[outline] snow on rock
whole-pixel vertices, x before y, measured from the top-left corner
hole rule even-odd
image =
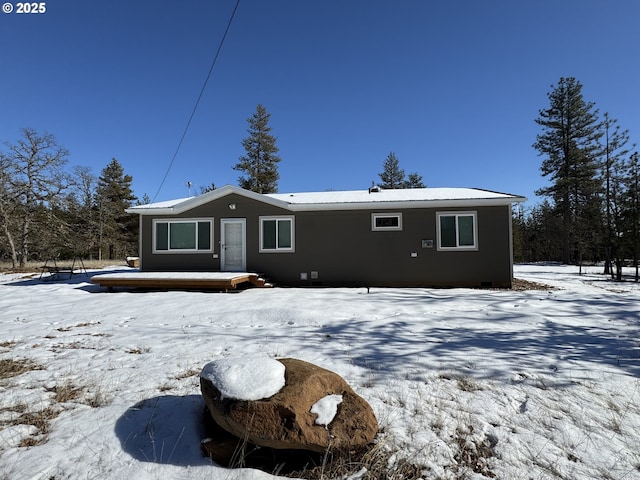
[[[252,401],[270,397],[278,393],[285,384],[285,366],[277,360],[263,356],[248,356],[246,357],[226,357],[206,364],[203,368],[200,376],[212,382],[218,389],[224,398]]]
[[[315,420],[315,424],[327,426],[332,422],[337,413],[338,405],[343,401],[342,395],[327,395],[319,400],[311,407],[310,412],[318,416]]]

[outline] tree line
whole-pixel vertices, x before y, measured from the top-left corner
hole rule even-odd
[[[4,150],[0,151],[0,258],[11,261],[13,268],[23,268],[28,260],[45,260],[51,258],[118,259],[137,254],[138,246],[137,239],[138,220],[124,211],[137,200],[131,189],[132,176],[124,174],[124,169],[114,157],[97,178],[88,167],[76,166],[70,172],[66,169],[69,152],[57,143],[54,135],[49,133],[41,134],[30,128],[23,128],[19,139],[14,143],[6,143]]]
[[[605,273],[619,280],[622,276],[622,267],[628,264],[636,266],[636,282],[638,278],[640,212],[640,160],[634,144],[630,144],[630,134],[607,112],[601,115],[594,102],[585,100],[582,93],[582,84],[573,77],[562,77],[548,95],[549,107],[540,111],[536,122],[541,128],[533,147],[542,158],[541,175],[549,179],[550,185],[539,189],[536,194],[544,197],[544,201],[527,212],[517,211],[514,220],[515,260],[528,261],[558,261],[566,264],[603,263]]]

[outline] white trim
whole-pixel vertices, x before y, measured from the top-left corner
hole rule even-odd
[[[402,216],[402,212],[396,212],[392,213],[371,213],[371,227],[372,231],[400,231],[403,229]],[[377,226],[375,221],[379,218],[398,218],[398,226]]]
[[[231,271],[226,268],[225,234],[224,225],[227,224],[238,223],[242,226],[241,245],[241,266],[237,271],[245,271],[247,262],[246,257],[246,218],[222,218],[220,221],[220,243],[221,241],[220,250],[220,262],[221,260],[220,267],[222,271]]]
[[[138,251],[139,263],[138,267],[139,271],[143,271],[143,264],[144,260],[143,255],[143,237],[142,233],[143,229],[143,217],[141,216],[139,217],[138,232],[139,232],[138,237]],[[154,244],[152,242],[152,249]],[[152,239],[153,242],[153,236]]]
[[[510,278],[513,279],[514,274],[513,270],[514,258],[513,230],[513,206],[509,206],[508,211],[508,216],[509,236],[508,234],[509,242],[509,252],[510,260],[509,264],[510,268]]]
[[[477,211],[443,211],[441,212],[436,212],[437,250],[440,251],[479,251],[478,230]],[[440,217],[450,217],[452,216],[456,218],[456,234],[458,233],[458,217],[465,216],[471,216],[473,219],[473,235],[474,245],[468,246],[464,246],[445,247],[441,245],[441,226]],[[459,241],[459,237],[456,235],[456,245]]]
[[[372,210],[373,209],[380,210],[385,209],[396,210],[400,209],[431,208],[466,208],[488,206],[494,206],[509,205],[523,201],[525,200],[513,198],[508,200],[502,199],[467,199],[435,200],[411,200],[361,203],[357,202],[304,204],[291,204],[284,208],[293,212],[326,211]]]
[[[508,205],[526,201],[525,197],[469,188],[436,188],[389,190],[371,193],[366,190],[337,192],[309,192],[286,194],[260,194],[231,185],[228,185],[195,197],[132,207],[128,208],[125,212],[143,215],[176,215],[234,193],[243,197],[292,212],[304,211],[369,210],[396,210],[412,208],[469,208],[474,207]]]
[[[213,246],[214,240],[214,217],[190,218],[165,218],[161,217],[152,219],[152,253],[161,255],[166,254],[201,254],[212,253],[214,250]],[[158,250],[156,247],[156,242],[157,230],[156,225],[159,223],[165,223],[169,224],[176,223],[196,223],[196,249],[170,249],[170,233],[167,241],[167,250]],[[197,247],[198,233],[198,222],[209,222],[210,226],[210,242],[209,249],[198,249]]]
[[[295,216],[291,215],[274,215],[270,216],[259,216],[259,253],[290,253],[295,252]],[[289,220],[291,223],[291,246],[286,248],[264,249],[263,246],[263,222],[266,220]]]

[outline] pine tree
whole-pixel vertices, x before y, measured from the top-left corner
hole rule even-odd
[[[551,197],[562,219],[562,261],[567,264],[574,260],[580,260],[589,242],[593,240],[601,222],[599,218],[593,218],[597,211],[600,187],[597,177],[599,148],[598,141],[602,134],[594,104],[584,100],[581,91],[583,86],[574,77],[562,78],[548,95],[550,107],[539,112],[539,117],[535,122],[544,129],[533,146],[544,159],[541,166],[542,175],[550,178],[552,185],[538,190],[536,194]]]
[[[137,253],[138,246],[136,240],[138,232],[138,224],[135,216],[126,213],[125,209],[133,205],[137,199],[131,188],[133,177],[124,174],[124,169],[114,157],[109,164],[102,170],[96,190],[95,202],[98,213],[98,238],[99,249],[98,258],[103,260],[103,250],[108,249],[108,259],[123,258],[128,255]]]
[[[611,119],[605,112],[603,123],[602,167],[601,169],[605,195],[604,199],[605,247],[605,268],[604,273],[614,275],[611,265],[612,261],[616,260],[618,277],[620,281],[623,249],[621,231],[623,219],[623,205],[625,193],[623,187],[625,171],[625,157],[629,151],[625,146],[629,139],[629,132],[621,130],[615,119]]]
[[[277,155],[279,150],[276,144],[276,138],[270,134],[271,128],[268,123],[271,116],[262,105],[258,104],[255,114],[247,119],[249,126],[248,130],[249,136],[241,142],[247,154],[240,157],[238,163],[232,168],[244,172],[244,176],[239,177],[239,187],[263,194],[277,192],[279,179],[278,164],[282,159]]]
[[[380,186],[389,189],[393,189],[404,188],[405,184],[405,171],[399,167],[399,161],[394,152],[390,152],[385,160],[383,164],[383,171],[379,175],[382,182]]]
[[[75,166],[71,178],[70,191],[61,204],[57,215],[61,220],[64,231],[64,245],[59,249],[61,257],[66,258],[80,257],[92,259],[97,250],[97,238],[96,231],[97,223],[95,218],[96,212],[94,205],[94,196],[97,179],[88,166]]]
[[[200,194],[202,194],[210,192],[216,189],[215,183],[213,181],[210,185],[206,186],[201,186],[200,189]]]
[[[417,173],[412,173],[407,177],[404,170],[399,167],[399,161],[394,152],[390,152],[383,164],[383,170],[379,175],[382,182],[380,186],[383,188],[392,189],[419,188],[423,188],[425,187],[422,181],[422,177]]]
[[[635,270],[635,281],[640,282],[640,157],[637,151],[630,156],[627,166],[627,174],[625,175],[626,189],[625,223],[626,227],[625,232],[626,237],[629,238],[629,248]]]
[[[524,260],[532,262],[539,261],[559,261],[562,257],[562,252],[557,240],[561,235],[562,227],[562,223],[557,211],[546,198],[543,202],[533,207],[524,220],[524,231],[522,241],[522,249]]]
[[[417,173],[410,173],[406,182],[406,188],[424,188],[427,186],[423,183],[423,179],[422,176]]]

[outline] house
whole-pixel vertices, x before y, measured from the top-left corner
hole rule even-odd
[[[478,189],[462,188],[434,188],[389,190],[379,188],[357,191],[335,191],[280,194],[259,194],[233,186],[226,186],[195,197],[132,207],[126,212],[140,215],[140,272],[236,271],[260,273],[276,285],[319,286],[427,286],[510,287],[512,280],[512,204],[525,201],[524,197]]]

